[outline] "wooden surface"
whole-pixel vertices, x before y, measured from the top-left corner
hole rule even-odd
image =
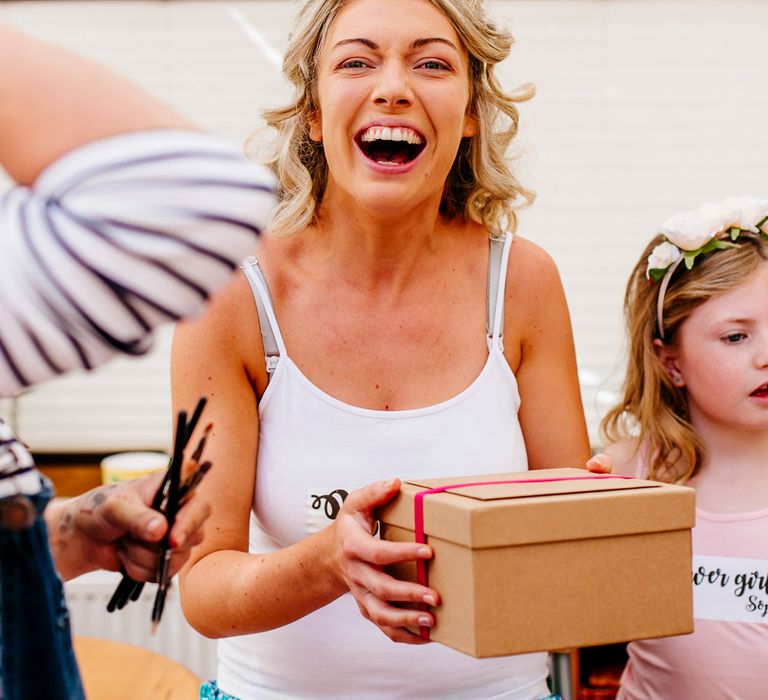
[[[54,484],[56,496],[61,497],[71,497],[79,495],[101,484],[101,475],[99,465],[82,463],[78,464],[47,465],[38,463],[38,467]]]
[[[138,647],[108,640],[85,637],[74,637],[74,645],[87,700],[135,700],[140,698],[150,700],[196,700],[199,696],[200,680],[190,671],[180,664],[154,652]]]

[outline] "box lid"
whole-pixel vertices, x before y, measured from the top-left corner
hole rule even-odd
[[[638,479],[592,475],[582,469],[553,469],[523,472],[409,481],[404,483],[400,495],[380,510],[380,520],[410,530],[414,530],[414,499],[418,492],[438,488],[446,490],[424,496],[424,533],[463,545],[478,548],[551,541],[560,541],[691,528],[694,523],[694,491],[689,488]],[[521,483],[532,479],[541,480],[534,483]]]

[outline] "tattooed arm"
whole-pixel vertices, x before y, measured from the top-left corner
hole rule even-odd
[[[165,533],[168,524],[163,516],[148,506],[163,477],[163,472],[155,474],[129,482],[98,487],[76,498],[54,502],[46,509],[45,514],[54,561],[60,575],[66,580],[96,569],[118,570],[122,566],[132,578],[139,580],[154,580],[157,563],[156,545]],[[177,514],[170,538],[174,553],[171,560],[171,575],[175,574],[189,556],[191,548],[202,541],[204,523],[210,512],[208,501],[192,496]]]

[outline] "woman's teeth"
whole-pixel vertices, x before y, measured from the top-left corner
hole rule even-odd
[[[413,145],[420,145],[422,141],[421,137],[414,130],[404,127],[397,127],[376,126],[367,128],[360,137],[361,142],[369,143],[376,141],[395,141],[399,142],[403,141]]]
[[[422,137],[412,129],[405,127],[371,126],[363,131],[357,138],[358,144],[367,158],[379,164],[386,165],[403,165],[415,159],[425,147]]]

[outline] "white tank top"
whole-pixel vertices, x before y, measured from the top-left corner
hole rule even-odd
[[[273,359],[274,372],[259,405],[258,465],[248,551],[255,553],[271,552],[292,544],[328,525],[337,513],[347,492],[375,481],[398,475],[402,480],[527,470],[527,456],[517,414],[520,400],[515,378],[502,352],[502,327],[505,273],[512,237],[508,236],[488,277],[499,279],[498,288],[490,294],[489,357],[478,377],[455,397],[431,406],[411,410],[383,411],[361,408],[342,402],[312,384],[290,358],[281,336],[267,289],[252,258],[242,267],[259,298],[275,338],[279,359]],[[361,615],[350,593],[294,623],[268,632],[225,639],[219,642],[218,687],[242,700],[284,698],[496,698],[530,700],[546,696],[547,657],[544,653],[478,660],[436,643],[420,646],[395,644]]]

